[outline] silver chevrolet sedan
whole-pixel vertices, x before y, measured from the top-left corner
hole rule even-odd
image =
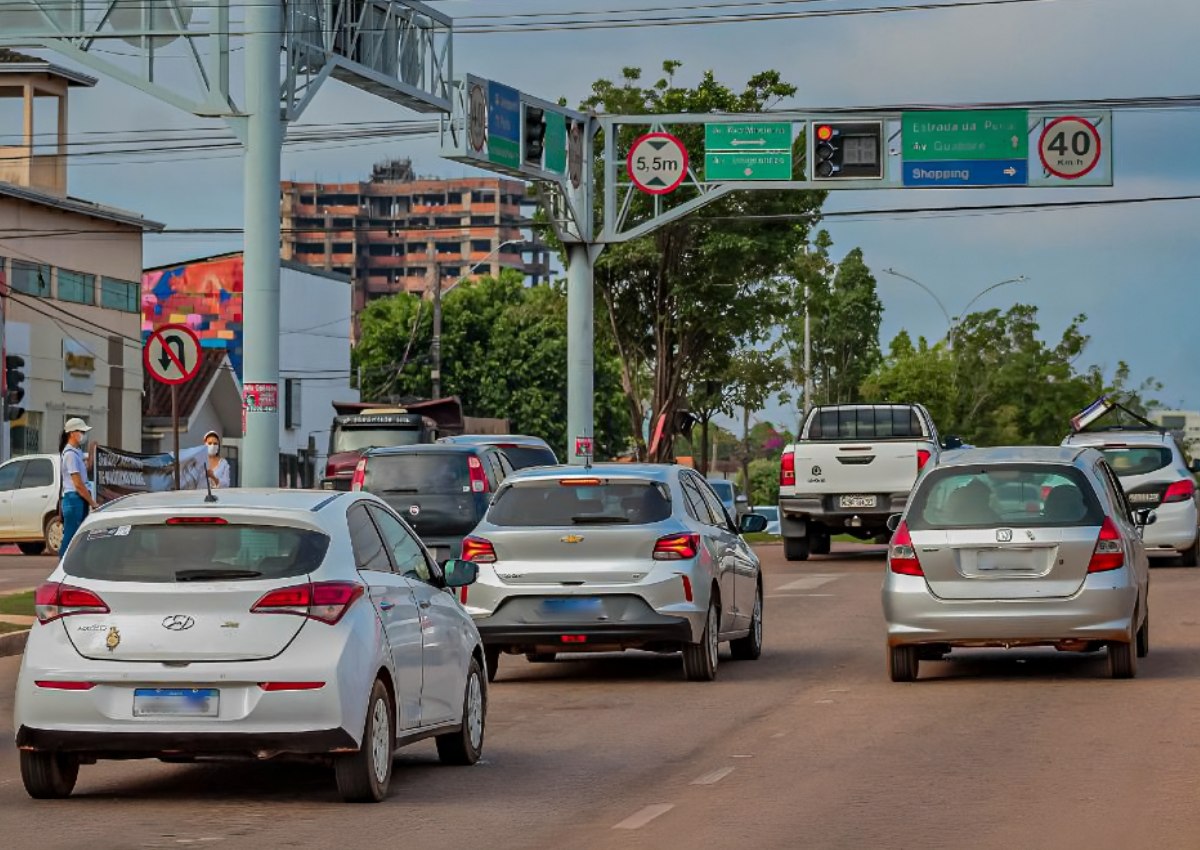
[[[736,524],[702,475],[680,466],[640,464],[602,464],[591,467],[544,467],[513,473],[498,491],[482,523],[463,541],[463,556],[479,566],[479,580],[460,595],[483,637],[490,675],[494,675],[501,652],[525,654],[532,661],[552,661],[558,653],[619,651],[631,648],[682,653],[685,676],[691,680],[712,680],[716,673],[719,643],[729,641],[734,659],[757,659],[762,647],[762,584],[759,559],[740,535],[765,528],[766,518],[751,513]]]
[[[1112,678],[1132,678],[1149,648],[1148,561],[1141,539],[1142,528],[1156,519],[1150,510],[1134,511],[1103,455],[1094,449],[1021,447],[962,450],[927,471],[917,483],[903,516],[896,518],[882,594],[891,680],[915,681],[921,659],[940,659],[954,647],[1005,647],[1054,646],[1061,650],[1090,652],[1105,648]]]

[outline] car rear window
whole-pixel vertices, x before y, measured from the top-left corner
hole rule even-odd
[[[367,462],[363,490],[379,494],[422,494],[441,495],[471,493],[471,485],[468,467],[468,454],[448,453],[429,453],[370,457]]]
[[[316,570],[323,560],[329,544],[328,536],[317,531],[283,526],[196,524],[134,524],[94,528],[75,536],[62,566],[69,576],[107,581],[165,583],[169,582],[215,580],[253,580],[301,576]]]
[[[925,436],[919,416],[914,408],[889,406],[853,407],[817,409],[810,420],[806,437],[810,440],[880,439],[921,438]]]
[[[988,466],[979,468],[947,468],[930,472],[913,496],[907,517],[910,530],[970,528],[987,528],[999,526],[1035,527],[1100,526],[1105,516],[1101,505],[1086,478],[1075,468],[1016,464]]]
[[[546,447],[530,446],[519,446],[499,445],[500,450],[507,456],[514,469],[522,469],[536,466],[557,465],[557,458],[553,451]]]
[[[1113,447],[1107,446],[1102,448],[1102,452],[1113,470],[1119,477],[1129,477],[1147,474],[1167,467],[1173,460],[1170,448],[1153,446],[1145,447]]]
[[[527,527],[546,525],[563,526],[595,524],[647,524],[660,522],[671,516],[670,494],[664,484],[647,481],[607,481],[585,486],[564,484],[558,479],[544,481],[524,482],[502,489],[489,509],[486,520],[498,526]]]

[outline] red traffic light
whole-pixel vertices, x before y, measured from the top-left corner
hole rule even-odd
[[[834,135],[833,127],[829,125],[821,125],[817,127],[816,134],[817,138],[822,141],[829,141]]]

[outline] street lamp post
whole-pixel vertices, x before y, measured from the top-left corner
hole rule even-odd
[[[993,290],[1006,285],[1023,282],[1029,279],[1024,274],[992,284],[986,287],[974,296],[959,315],[952,317],[942,301],[935,292],[923,283],[890,267],[883,270],[887,274],[906,280],[918,286],[933,298],[942,312],[946,320],[948,328],[946,336],[949,350],[954,351],[954,335],[958,325],[963,317],[967,315],[971,307],[985,295]]]

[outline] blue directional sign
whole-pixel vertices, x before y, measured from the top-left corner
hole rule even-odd
[[[489,160],[493,163],[514,168],[520,167],[520,149],[521,135],[520,112],[521,105],[519,92],[513,88],[489,81],[488,88],[487,120],[488,124],[487,140]]]
[[[903,164],[903,185],[910,187],[964,187],[1026,186],[1029,181],[1028,161],[1024,158],[1003,160],[978,160],[907,162]]]

